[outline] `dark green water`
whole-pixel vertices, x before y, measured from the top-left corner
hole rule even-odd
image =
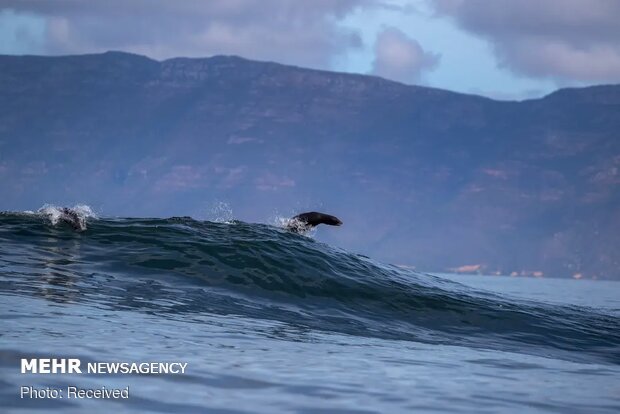
[[[620,301],[600,306],[571,301],[571,286],[559,300],[545,300],[500,289],[482,290],[431,275],[418,273],[374,261],[271,226],[261,224],[200,222],[190,219],[88,219],[87,230],[79,233],[64,225],[51,223],[49,216],[33,214],[0,214],[0,321],[3,326],[0,347],[0,405],[10,411],[107,412],[344,412],[618,412],[620,408]],[[36,356],[70,357],[88,361],[187,361],[186,375],[31,375],[19,373],[19,359]],[[130,387],[132,394],[128,400],[21,399],[18,394],[20,385],[102,387]]]

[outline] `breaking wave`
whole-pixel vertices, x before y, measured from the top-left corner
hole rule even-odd
[[[74,207],[88,224],[86,231],[76,232],[58,220],[59,207],[46,206],[35,213],[1,213],[0,218],[0,266],[2,270],[1,289],[10,294],[44,296],[50,300],[65,302],[90,302],[99,306],[153,313],[172,318],[184,318],[203,313],[276,321],[304,329],[361,336],[504,350],[578,360],[593,360],[620,363],[620,319],[615,315],[584,307],[564,306],[522,300],[479,291],[430,275],[385,264],[323,244],[311,238],[288,232],[276,226],[240,222],[227,219],[225,223],[199,221],[186,217],[164,219],[100,218],[87,206]]]

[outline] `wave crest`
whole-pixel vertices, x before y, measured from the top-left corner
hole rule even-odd
[[[197,221],[190,218],[153,219],[99,219],[92,222],[88,233],[78,237],[72,232],[60,233],[22,215],[18,217],[1,217],[3,252],[0,256],[0,265],[15,268],[15,263],[24,263],[15,273],[32,276],[14,281],[20,291],[32,292],[35,276],[45,273],[42,284],[63,275],[64,293],[73,289],[71,300],[96,301],[112,307],[162,313],[175,317],[196,313],[215,313],[278,321],[300,327],[355,335],[442,344],[474,346],[540,354],[567,354],[573,359],[592,357],[620,363],[620,318],[591,309],[530,302],[477,291],[437,277],[380,263],[268,225],[233,222],[229,224]],[[53,216],[59,208],[47,205],[39,214]],[[88,217],[96,217],[89,208],[80,210]]]

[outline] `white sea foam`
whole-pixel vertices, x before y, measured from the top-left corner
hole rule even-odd
[[[225,202],[219,201],[214,204],[208,213],[208,220],[213,222],[230,224],[234,221],[234,217],[232,209],[229,204]]]
[[[71,209],[77,212],[77,213],[85,218],[91,218],[96,219],[98,218],[98,214],[89,206],[84,204],[78,204],[74,206]]]
[[[289,217],[280,216],[276,216],[272,221],[275,226],[288,230],[292,230],[298,233],[306,236],[313,237],[316,232],[316,228],[308,225],[304,222],[298,219]]]

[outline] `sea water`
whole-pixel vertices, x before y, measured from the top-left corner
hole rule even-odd
[[[0,214],[0,408],[3,412],[188,413],[360,413],[458,412],[474,413],[620,413],[620,282],[533,279],[481,276],[430,275],[383,264],[268,225],[237,222],[217,223],[196,221],[189,218],[157,219],[87,219],[87,231],[78,232],[45,214]],[[90,363],[187,363],[184,374],[141,373],[21,374],[20,361],[44,358],[80,359],[83,368]],[[129,398],[23,398],[19,388],[45,389],[128,390]]]

